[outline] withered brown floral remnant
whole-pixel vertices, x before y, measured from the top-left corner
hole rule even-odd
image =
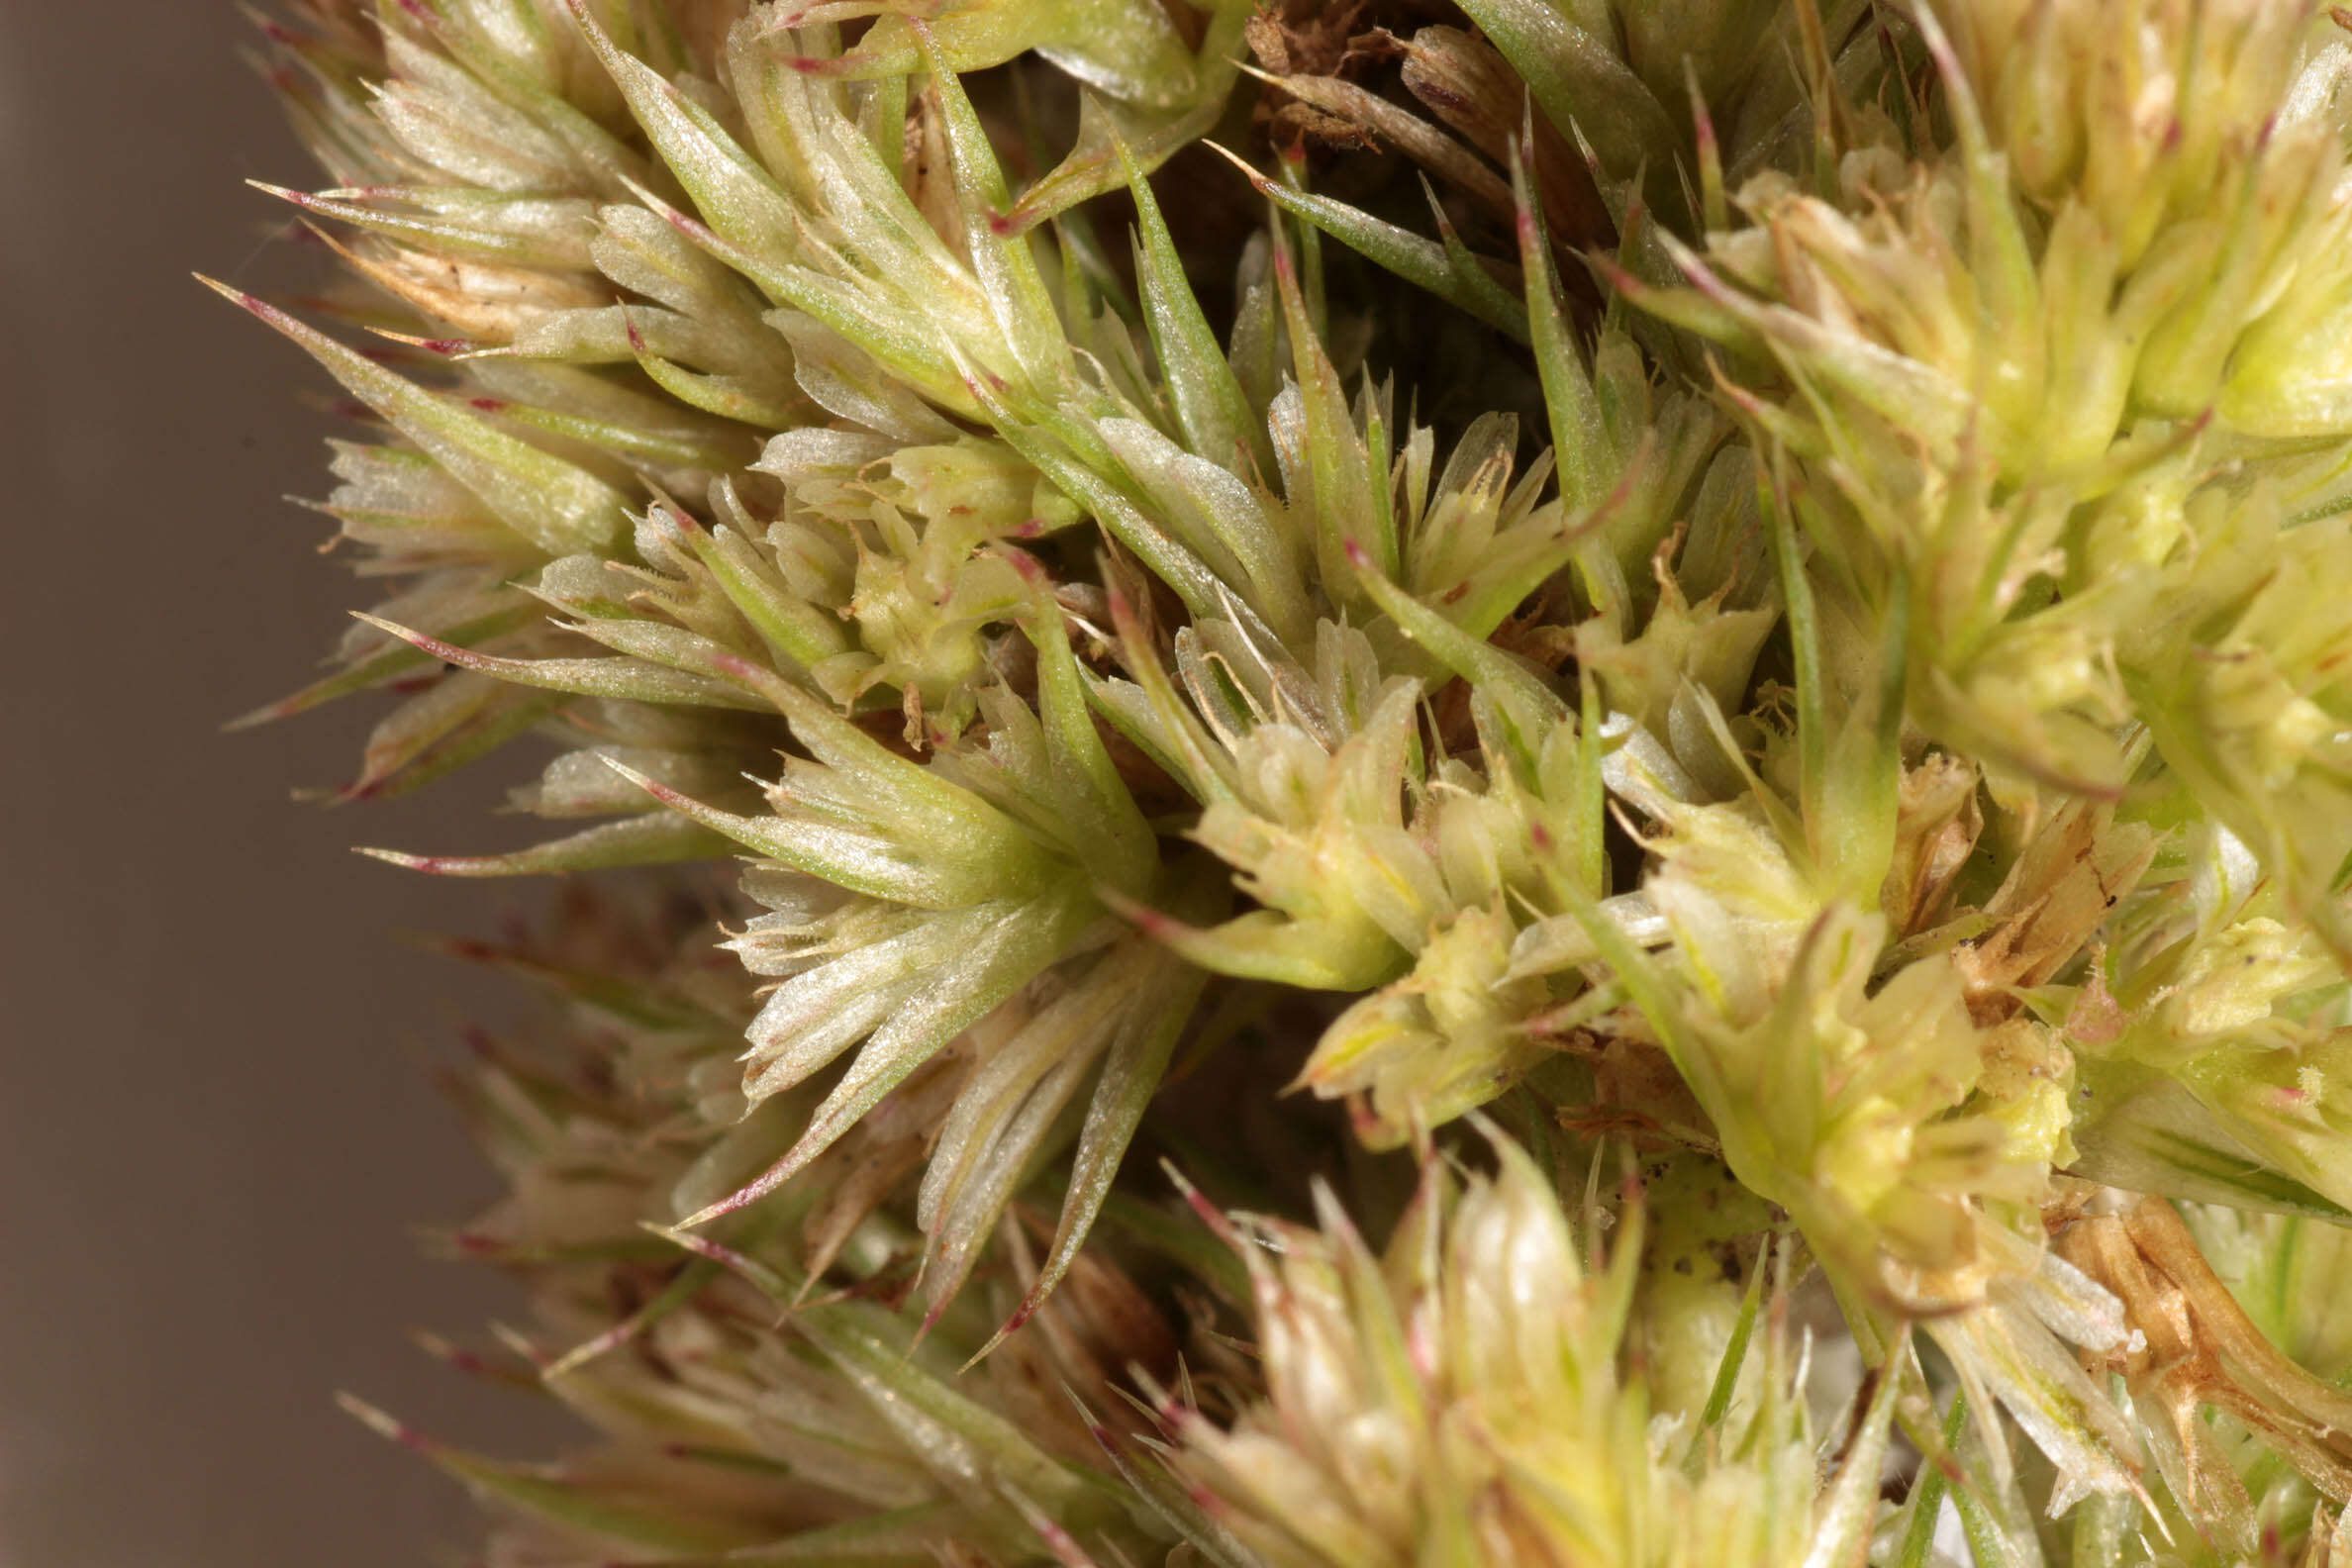
[[[253,721],[365,695],[380,715],[339,799],[378,798],[541,748],[507,799],[539,832],[380,858],[443,877],[583,876],[508,941],[453,944],[546,995],[538,1023],[477,1033],[450,1090],[507,1193],[437,1246],[515,1277],[531,1326],[426,1345],[461,1370],[565,1402],[597,1439],[552,1467],[481,1459],[354,1400],[353,1411],[489,1499],[501,1568],[645,1563],[1241,1568],[2352,1568],[2352,23],[2307,0],[297,0],[264,29],[270,72],[328,184],[283,190],[339,280],[296,303],[220,290],[303,348],[349,396],[324,511],[380,596],[318,678]]]

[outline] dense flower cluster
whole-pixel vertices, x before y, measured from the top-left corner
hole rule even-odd
[[[2304,0],[303,0],[269,32],[272,76],[333,186],[285,197],[348,267],[302,315],[223,289],[306,350],[353,399],[325,510],[391,591],[276,718],[366,690],[394,694],[345,798],[409,790],[530,735],[555,748],[513,807],[558,826],[520,849],[382,857],[453,877],[633,870],[492,957],[564,999],[541,1037],[487,1043],[458,1091],[513,1194],[449,1244],[523,1276],[542,1328],[460,1363],[560,1397],[607,1444],[553,1470],[481,1461],[366,1413],[523,1519],[496,1537],[500,1563],[1489,1565],[2352,1564],[2352,1339],[2338,1321],[2352,1272],[2352,15]]]

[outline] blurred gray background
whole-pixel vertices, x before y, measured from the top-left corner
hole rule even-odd
[[[528,1454],[546,1418],[447,1373],[405,1342],[412,1324],[466,1331],[516,1306],[496,1277],[418,1257],[406,1226],[463,1218],[491,1188],[421,1068],[469,1011],[498,1006],[499,989],[396,938],[400,931],[484,930],[534,896],[524,885],[441,884],[352,857],[349,843],[478,847],[485,781],[418,800],[330,811],[289,802],[290,789],[347,778],[371,713],[360,704],[227,736],[220,722],[303,683],[357,594],[315,550],[330,525],[278,498],[325,492],[319,377],[295,350],[188,279],[197,268],[266,291],[304,277],[306,257],[262,245],[284,213],[240,180],[315,183],[261,84],[238,57],[249,28],[228,0],[0,1],[0,1564],[7,1568],[413,1564],[463,1560],[475,1542],[471,1509],[455,1487],[338,1413],[331,1393],[345,1387],[438,1431]]]

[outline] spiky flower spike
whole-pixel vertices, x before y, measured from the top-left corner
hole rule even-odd
[[[542,1036],[485,1043],[457,1093],[513,1192],[449,1245],[522,1275],[541,1326],[459,1363],[574,1405],[606,1443],[553,1470],[480,1461],[367,1415],[528,1520],[497,1537],[499,1562],[1394,1565],[2352,1564],[2352,1421],[2340,1226],[2352,1213],[2352,15],[2304,0],[1474,0],[1443,6],[1220,0],[306,0],[268,32],[272,74],[333,187],[287,198],[349,270],[300,315],[227,291],[313,355],[354,400],[327,510],[391,592],[279,717],[368,689],[394,695],[343,799],[406,791],[532,735],[556,749],[512,805],[558,826],[520,849],[383,857],[454,877],[643,868],[489,957],[565,999]]]

